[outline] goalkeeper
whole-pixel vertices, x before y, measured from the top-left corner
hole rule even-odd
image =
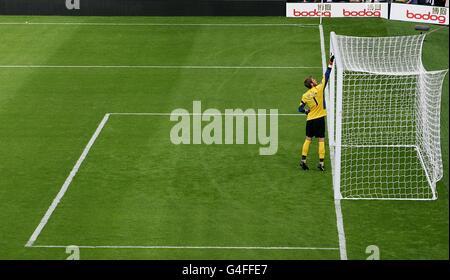
[[[306,130],[306,137],[301,152],[301,156],[300,167],[304,170],[309,170],[307,163],[307,158],[311,142],[313,137],[318,138],[319,146],[319,158],[320,162],[318,166],[319,170],[324,171],[325,147],[325,128],[326,106],[324,96],[324,90],[328,81],[331,71],[334,59],[333,54],[330,58],[328,67],[322,79],[321,83],[318,83],[311,75],[304,80],[304,85],[308,88],[307,92],[303,94],[298,111],[307,115]]]

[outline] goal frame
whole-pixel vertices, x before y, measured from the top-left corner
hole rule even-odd
[[[326,97],[328,116],[327,129],[329,140],[329,145],[332,174],[332,178],[334,194],[334,199],[339,200],[343,199],[350,200],[437,200],[436,182],[441,178],[432,182],[429,172],[425,166],[422,153],[417,145],[403,145],[402,147],[414,149],[417,154],[418,159],[426,177],[429,187],[433,196],[429,198],[413,197],[346,197],[341,193],[342,150],[342,131],[343,103],[344,65],[340,51],[337,36],[334,32],[330,32],[330,54],[334,54],[335,58],[329,80],[329,85],[326,90]],[[443,71],[433,71],[427,72],[422,65],[418,75],[429,73],[435,73]],[[377,147],[375,145],[366,147]],[[391,145],[386,145],[386,147],[391,147]],[[422,44],[420,51],[422,53]]]

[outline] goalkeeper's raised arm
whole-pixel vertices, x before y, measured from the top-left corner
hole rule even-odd
[[[321,84],[323,84],[323,88],[325,88],[328,82],[330,74],[331,74],[332,69],[334,61],[334,55],[331,55],[329,60],[327,68],[322,80]]]
[[[304,82],[305,87],[309,89],[315,88],[317,91],[321,91],[322,95],[323,95],[323,91],[327,84],[332,70],[332,68],[334,61],[334,55],[331,55],[326,71],[324,74],[320,83],[317,83],[316,79],[312,76],[307,77]],[[305,103],[302,96],[302,99],[298,108],[298,112],[308,114],[309,112],[310,106],[309,108],[306,101]],[[324,108],[325,110],[325,105]]]
[[[308,90],[302,96],[300,104],[298,108],[299,112],[307,114],[306,131],[306,138],[301,151],[302,158],[300,164],[301,168],[305,170],[309,169],[306,163],[310,143],[314,137],[318,138],[319,144],[319,157],[320,163],[318,168],[323,171],[324,169],[325,145],[325,125],[326,107],[324,95],[324,91],[330,76],[335,56],[331,55],[327,69],[323,76],[321,83],[317,83],[316,79],[311,76],[307,77],[304,81],[304,85]]]

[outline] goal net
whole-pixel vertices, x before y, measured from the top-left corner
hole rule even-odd
[[[336,199],[395,199],[428,200],[437,198],[436,184],[443,176],[440,142],[440,111],[442,84],[447,71],[426,71],[422,63],[421,54],[425,35],[389,37],[356,37],[336,35],[333,31],[331,35],[330,50],[335,56],[336,60],[330,80],[328,102],[328,128],[333,174],[333,183]]]

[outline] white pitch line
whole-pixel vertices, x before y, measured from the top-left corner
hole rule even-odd
[[[61,188],[35,230],[25,245],[25,247],[38,247],[33,245],[36,240],[47,223],[54,211],[65,194],[71,183],[94,143],[97,138],[101,132],[108,120],[111,115],[144,115],[163,116],[167,116],[172,114],[170,113],[106,113],[93,135],[84,149],[81,155],[69,174]],[[270,115],[293,116],[301,116],[304,114],[259,114],[262,115]],[[241,115],[248,116],[253,114],[232,114],[236,116]],[[195,113],[191,113],[189,114],[176,114],[179,115],[198,115]],[[218,115],[216,114],[205,114],[208,115]],[[258,248],[256,247],[247,247],[250,248]],[[279,247],[272,247],[275,248],[281,248]],[[153,246],[156,248],[157,246]]]
[[[66,179],[60,190],[54,199],[52,203],[43,217],[35,230],[27,242],[25,246],[27,247],[31,247],[38,237],[45,226],[67,190],[82,163],[86,157],[89,151],[93,145],[96,139],[107,122],[109,118],[109,114],[106,114],[98,126],[95,132],[84,149],[81,155],[72,169],[69,175]]]
[[[340,259],[343,260],[347,260],[346,239],[345,235],[343,218],[341,205],[341,201],[338,199],[334,199],[335,210],[336,220],[338,235],[339,245]],[[321,52],[323,69],[325,72],[326,66],[326,62],[325,47],[323,27],[320,23],[319,28],[320,42],[321,48]]]
[[[334,199],[336,217],[338,234],[339,243],[340,259],[342,260],[346,260],[348,259],[347,255],[346,244],[346,240],[344,227],[342,210],[341,205],[341,200],[339,199]]]
[[[325,52],[326,54],[325,48],[324,35],[323,30],[323,26],[321,25],[319,25],[320,44],[321,49],[322,65],[323,71],[326,71],[326,66],[327,68],[326,61],[326,57]]]
[[[310,66],[238,66],[216,65],[0,65],[0,68],[101,68],[125,68],[148,69],[320,69],[320,67]]]
[[[0,22],[0,25],[51,25],[74,26],[151,26],[194,26],[217,27],[317,27],[317,24],[305,24],[283,23],[124,23],[90,22]]]
[[[66,245],[68,246],[60,245],[34,245],[28,247],[37,248],[65,248],[69,246],[76,246],[80,248],[89,249],[213,249],[236,250],[339,250],[339,248],[327,247],[280,247],[246,246],[109,246],[105,245],[99,246],[90,246]]]
[[[297,113],[295,114],[289,113],[271,114],[273,113],[256,114],[234,113],[229,114],[225,113],[217,114],[213,114],[205,113],[207,114],[197,113],[189,113],[185,114],[173,113],[154,113],[140,112],[142,113],[136,112],[117,112],[113,113],[109,113],[107,114],[114,115],[122,115],[141,116],[139,115],[146,116],[169,116],[173,115],[178,116],[224,116],[228,115],[237,116],[270,116],[274,115],[279,116],[306,116],[305,114]]]

